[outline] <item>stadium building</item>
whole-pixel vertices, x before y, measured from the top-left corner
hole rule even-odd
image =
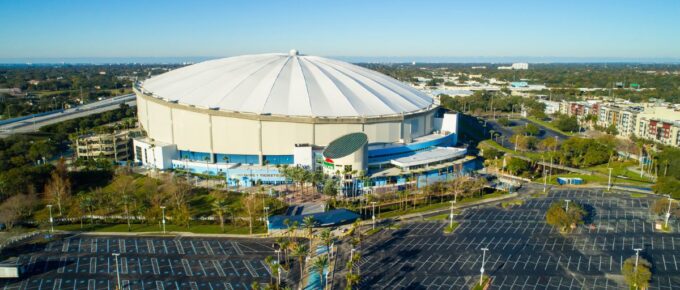
[[[251,185],[257,183],[275,184],[285,182],[277,168],[282,165],[318,168],[347,180],[370,176],[375,187],[408,182],[403,172],[437,172],[437,176],[465,171],[466,150],[453,147],[457,142],[458,114],[445,112],[431,97],[397,80],[377,72],[345,62],[320,57],[303,55],[292,49],[288,54],[264,54],[239,56],[207,61],[177,69],[148,79],[135,85],[139,121],[147,137],[134,139],[135,161],[143,166],[159,169],[180,169],[200,173],[224,175],[230,184]]]

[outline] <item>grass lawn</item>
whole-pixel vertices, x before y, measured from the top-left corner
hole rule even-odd
[[[608,166],[608,164],[603,164],[591,167],[585,169],[592,171],[601,173],[607,175],[609,174],[608,167],[612,167],[612,178],[616,178],[621,181],[644,182],[654,183],[651,179],[646,176],[640,177],[639,173],[631,172],[633,171],[628,170],[628,167],[638,165],[637,161],[632,160],[611,162]],[[617,177],[619,176],[627,177],[625,178]]]
[[[459,223],[454,221],[450,226],[448,225],[444,228],[443,232],[446,234],[452,233],[459,225]]]
[[[502,208],[508,208],[514,206],[519,206],[524,204],[524,200],[520,199],[515,199],[510,201],[504,202],[501,203]]]
[[[440,209],[447,208],[451,206],[449,201],[441,203],[436,203],[422,206],[418,206],[414,209],[412,207],[406,210],[394,210],[386,212],[382,212],[379,214],[379,218],[390,218],[408,214],[417,213],[435,210]],[[486,199],[498,197],[504,194],[496,191],[495,193],[486,194],[481,197],[470,197],[457,200],[457,204],[463,204],[481,200]]]
[[[548,179],[548,184],[555,185],[559,185],[556,178],[560,177],[583,178],[585,185],[591,184],[608,185],[608,176],[589,175],[574,173],[565,173],[563,174],[556,174]],[[615,185],[619,184],[626,185],[645,186],[649,186],[653,184],[641,181],[612,177],[612,183]],[[545,180],[542,177],[534,179],[535,182],[541,183]]]
[[[572,136],[575,134],[568,132],[566,132],[562,131],[553,125],[549,122],[543,121],[531,116],[526,118],[531,121],[544,127],[548,128],[552,130],[563,134],[568,136]]]
[[[647,194],[641,193],[632,193],[629,195],[633,198],[643,198],[647,197]]]
[[[131,231],[128,231],[127,224],[96,224],[92,226],[85,223],[82,229],[79,224],[67,224],[65,225],[59,225],[55,226],[55,230],[72,231],[97,232],[155,232],[157,233],[162,232],[162,228],[156,225],[132,224]],[[187,232],[205,234],[219,234],[223,233],[228,234],[241,234],[245,235],[249,234],[249,229],[247,225],[234,225],[226,224],[224,233],[221,229],[219,225],[198,224],[190,226],[188,229],[186,227],[168,224],[166,227],[166,231],[171,232]],[[259,225],[253,227],[253,233],[265,233],[266,231],[263,225]]]
[[[450,218],[449,213],[444,213],[446,214],[441,214],[425,218],[424,220],[427,221],[434,221],[447,220]],[[458,209],[458,211],[454,211],[454,215],[457,212],[459,213],[460,212]]]
[[[489,281],[489,277],[486,275],[484,275],[482,285],[480,285],[476,279],[474,280],[477,281],[471,289],[474,290],[481,290],[485,289],[483,285],[486,285]]]
[[[526,157],[537,161],[542,160],[543,155],[541,153],[533,152],[517,151],[511,150],[502,146],[496,142],[492,140],[485,140],[479,143],[479,147],[491,147],[507,154],[511,154]]]

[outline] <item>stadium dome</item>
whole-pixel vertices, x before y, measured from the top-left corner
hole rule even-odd
[[[220,111],[269,115],[315,117],[365,117],[399,115],[425,110],[433,106],[433,98],[384,74],[345,62],[314,56],[302,55],[292,49],[289,53],[246,55],[207,61],[177,69],[148,79],[141,84],[141,89],[144,93],[166,101],[195,107]]]
[[[397,143],[404,144],[437,131],[441,123],[436,121],[439,107],[430,96],[381,73],[344,62],[320,57],[301,55],[294,50],[289,53],[249,55],[212,60],[176,69],[135,84],[134,89],[137,96],[138,122],[148,138],[148,148],[174,148],[169,151],[154,151],[157,156],[142,154],[146,161],[165,160],[159,168],[183,166],[179,160],[221,163],[261,164],[294,164],[294,160],[312,160],[312,151],[325,146],[341,136],[359,132],[365,134],[369,144]]]

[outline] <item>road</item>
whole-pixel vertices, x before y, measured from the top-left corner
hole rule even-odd
[[[504,147],[508,149],[514,149],[514,144],[510,142],[509,138],[515,134],[513,129],[519,127],[526,126],[527,123],[532,123],[540,128],[540,133],[536,137],[541,140],[548,138],[557,138],[563,141],[569,138],[569,136],[563,134],[526,119],[512,119],[511,122],[515,125],[510,127],[506,126],[503,126],[494,120],[487,120],[487,125],[486,132],[487,134],[492,130],[501,134],[499,142]]]
[[[67,109],[61,112],[57,112],[41,116],[16,121],[0,125],[0,138],[4,138],[16,133],[29,133],[38,131],[41,127],[61,122],[68,120],[113,110],[118,108],[120,104],[125,103],[131,106],[136,106],[135,94],[129,94],[127,95],[119,96],[112,98],[83,105],[78,107]]]

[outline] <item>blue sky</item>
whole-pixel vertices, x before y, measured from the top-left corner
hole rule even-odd
[[[0,0],[0,59],[174,57],[216,57],[265,52],[283,52],[296,48],[306,54],[341,57],[448,58],[571,58],[680,59],[680,1],[521,1],[247,1],[124,1],[70,0],[66,1]]]

